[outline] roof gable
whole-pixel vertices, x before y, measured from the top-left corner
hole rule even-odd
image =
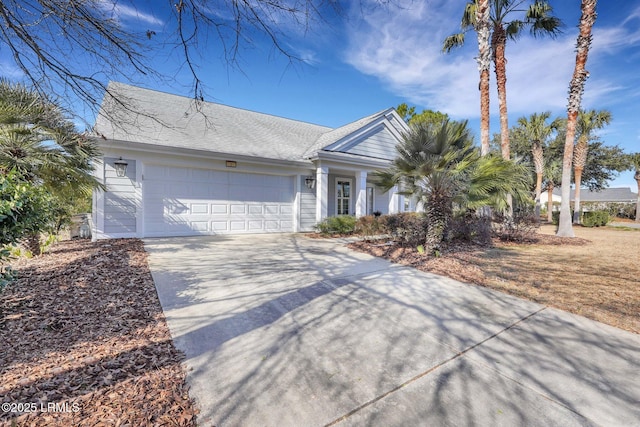
[[[353,122],[322,135],[314,145],[305,154],[310,157],[320,151],[346,153],[360,156],[391,160],[396,157],[396,146],[402,139],[402,134],[408,130],[407,126],[394,109],[390,108]]]

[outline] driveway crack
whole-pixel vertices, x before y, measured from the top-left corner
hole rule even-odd
[[[325,427],[331,427],[345,420],[362,410],[385,398],[412,383],[413,383],[429,374],[454,361],[474,349],[497,337],[498,336],[544,311],[547,307],[545,306],[521,318],[483,340],[476,343],[458,352],[449,358],[420,373],[399,385],[376,397],[364,403],[345,414],[326,424]]]

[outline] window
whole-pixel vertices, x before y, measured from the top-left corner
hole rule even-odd
[[[372,215],[374,210],[374,188],[372,187],[368,187],[367,186],[366,191],[367,215]]]
[[[336,181],[336,215],[350,215],[351,195],[351,180],[338,178]]]

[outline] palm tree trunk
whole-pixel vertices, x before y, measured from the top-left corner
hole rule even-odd
[[[481,118],[480,127],[481,153],[483,156],[489,154],[490,106],[490,70],[491,60],[490,37],[490,13],[489,0],[477,0],[476,15],[476,28],[479,50],[479,54],[477,60],[480,73],[480,81],[479,85],[480,97],[480,108]]]
[[[635,222],[636,222],[640,223],[640,169],[636,170],[635,175],[634,177],[637,183],[638,191],[638,197],[636,207]]]
[[[547,210],[547,218],[548,222],[552,222],[553,220],[553,214],[552,216],[553,209],[553,191],[554,187],[551,183],[547,188],[548,193]]]
[[[501,147],[502,157],[508,160],[510,157],[509,133],[507,107],[506,90],[506,61],[505,57],[506,37],[506,31],[500,26],[496,26],[493,33],[492,42],[496,78],[499,104],[501,141]]]
[[[30,233],[25,236],[21,242],[22,246],[34,256],[38,256],[41,255],[40,237],[40,233]]]
[[[448,197],[439,195],[432,195],[429,198],[426,208],[426,213],[428,220],[428,225],[425,245],[428,253],[435,256],[439,255],[450,215],[451,208],[450,207],[451,202]]]
[[[574,200],[574,205],[573,224],[580,224],[581,220],[580,192],[581,192],[580,186],[581,184],[581,176],[584,169],[577,167],[574,170],[575,191]]]
[[[577,41],[576,63],[570,86],[566,132],[563,160],[562,183],[562,197],[559,223],[557,235],[563,237],[574,237],[570,207],[570,190],[574,142],[575,138],[577,117],[580,109],[582,96],[588,73],[585,68],[592,37],[591,35],[592,27],[596,19],[596,0],[582,0],[581,7],[581,16],[579,28],[580,32]]]
[[[543,176],[542,173],[536,173],[536,177],[535,200],[535,209],[536,221],[539,221],[540,215],[541,206],[540,199],[541,199],[542,183]]]

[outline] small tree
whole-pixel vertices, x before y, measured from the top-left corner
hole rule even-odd
[[[43,187],[52,197],[49,206],[55,206],[60,220],[69,217],[70,211],[77,201],[89,196],[94,188],[99,188],[100,184],[93,175],[92,161],[97,158],[99,152],[95,144],[76,131],[73,123],[68,120],[61,108],[23,85],[13,84],[0,79],[0,170],[5,171],[13,170],[21,179]],[[39,236],[35,230],[33,234],[25,236],[25,245],[36,255],[40,253]]]
[[[529,172],[525,166],[494,156],[481,156],[480,150],[473,145],[473,140],[465,122],[455,122],[445,121],[438,127],[423,123],[415,123],[397,147],[398,155],[389,169],[377,172],[378,183],[385,191],[397,186],[403,189],[403,194],[415,196],[424,207],[427,219],[426,248],[429,253],[436,254],[440,251],[440,245],[446,236],[455,206],[464,209],[474,210],[484,206],[489,206],[502,210],[507,209],[507,194],[513,194],[520,202],[528,199]]]
[[[589,145],[593,137],[593,131],[602,128],[611,122],[611,113],[606,110],[598,111],[594,110],[586,111],[580,110],[578,117],[578,140],[574,148],[574,156],[573,161],[575,188],[573,224],[580,224],[580,197],[582,178],[583,172],[587,163],[587,158],[589,151]]]

